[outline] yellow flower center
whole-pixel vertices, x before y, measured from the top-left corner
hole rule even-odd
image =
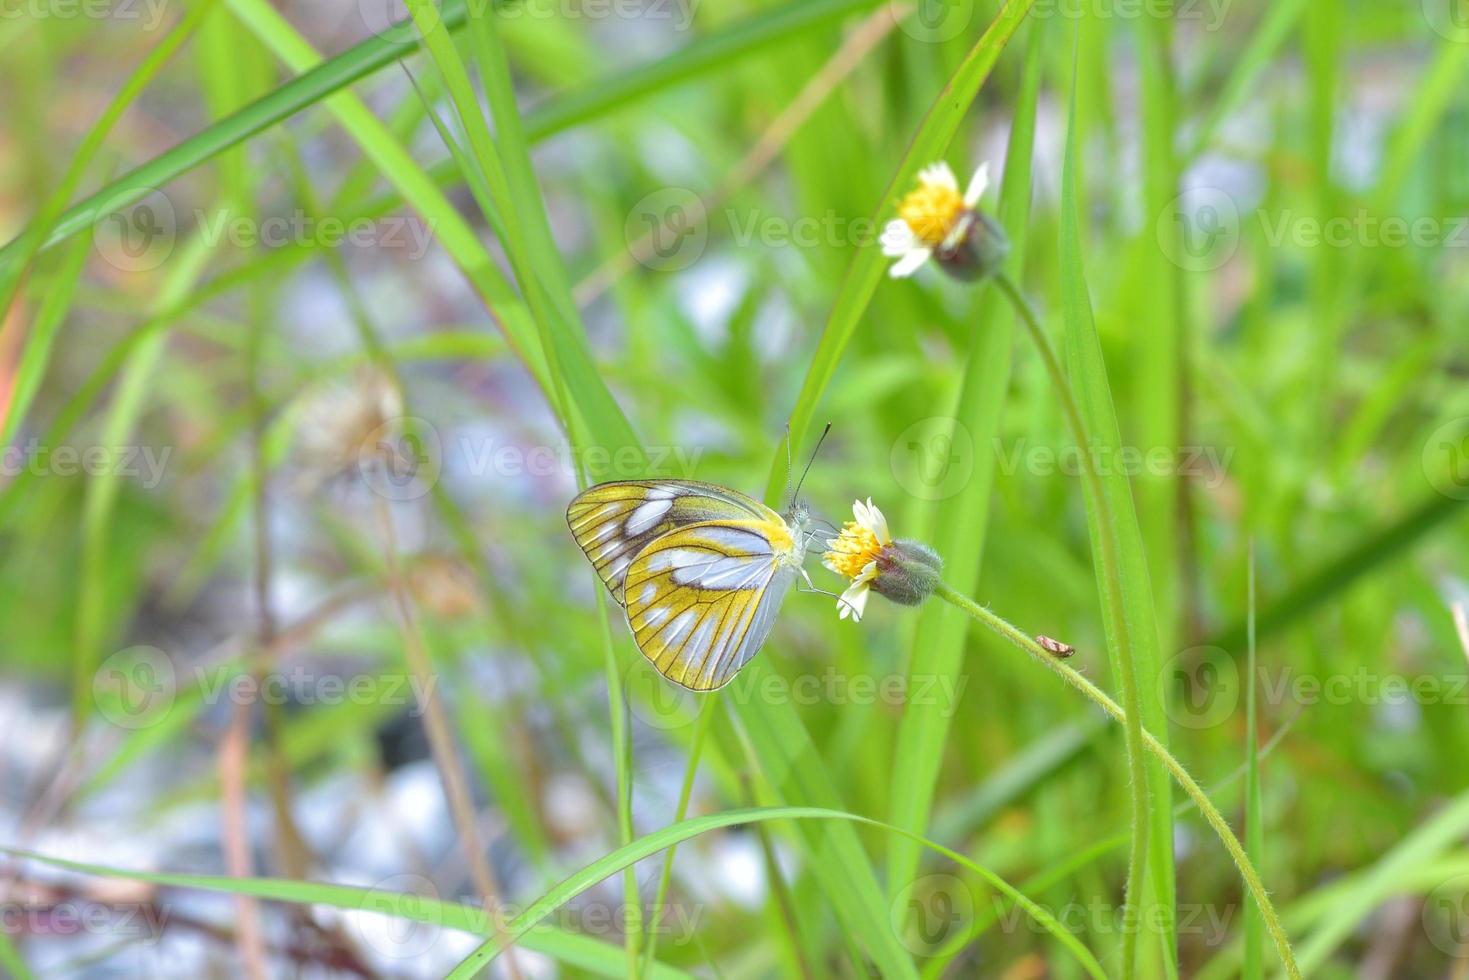
[[[868,563],[876,560],[883,546],[872,532],[853,521],[848,521],[839,536],[831,545],[831,549],[822,556],[833,570],[849,579],[856,579]]]
[[[957,190],[937,183],[922,182],[917,189],[909,193],[898,206],[898,213],[919,240],[931,247],[938,247],[943,243],[966,208],[963,198]]]

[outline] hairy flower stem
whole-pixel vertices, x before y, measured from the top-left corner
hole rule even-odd
[[[1103,593],[1111,622],[1118,678],[1125,714],[1124,726],[1132,800],[1133,824],[1123,922],[1123,977],[1134,975],[1139,907],[1146,869],[1150,816],[1141,722],[1141,703],[1131,635],[1126,620],[1122,594],[1117,539],[1107,498],[1090,450],[1090,441],[1078,406],[1055,352],[1032,307],[1014,281],[1004,272],[995,275],[995,284],[1011,303],[1035,344],[1055,390],[1067,424],[1082,461],[1079,469],[1086,486],[1096,523],[1098,555],[1102,566]]]
[[[1201,812],[1229,853],[1260,911],[1290,980],[1300,980],[1301,975],[1291,950],[1288,937],[1255,867],[1238,839],[1213,803],[1183,766],[1151,732],[1141,730],[1143,747],[1160,761]],[[944,581],[935,587],[936,594],[1031,656],[1033,660],[1057,675],[1100,707],[1125,728],[1132,722],[1122,707],[1076,669],[1047,651],[1029,635],[983,606],[955,590]]]

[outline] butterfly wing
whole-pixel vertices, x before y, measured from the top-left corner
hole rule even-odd
[[[611,481],[588,488],[571,501],[567,511],[567,521],[575,539],[618,604],[624,604],[623,581],[631,563],[649,543],[673,530],[702,522],[721,521],[780,520],[774,511],[752,498],[712,484],[692,480]]]
[[[724,686],[758,651],[771,630],[780,605],[798,573],[794,566],[780,560],[790,539],[784,523],[777,516],[774,523],[764,520],[704,522],[673,531],[654,540],[637,555],[627,569],[624,588],[628,621],[640,650],[662,675],[694,691],[709,691]]]

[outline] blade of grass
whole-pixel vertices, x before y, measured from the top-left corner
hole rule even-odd
[[[54,341],[69,308],[91,243],[82,238],[74,243],[64,257],[56,274],[47,287],[25,341],[17,368],[9,405],[0,407],[0,446],[8,446],[22,425],[49,366]]]
[[[80,726],[88,715],[92,697],[92,675],[107,636],[107,603],[106,589],[111,515],[121,484],[121,475],[115,466],[92,476],[87,482],[81,520],[81,578],[73,646],[72,704],[74,724]],[[100,444],[115,449],[128,445],[149,395],[152,374],[163,355],[168,334],[161,330],[150,334],[129,352],[103,427]],[[181,300],[196,279],[211,253],[203,239],[191,239],[171,264],[167,278],[159,289],[156,305],[165,309]]]
[[[37,217],[33,220],[17,243],[16,256],[7,264],[0,264],[0,321],[11,307],[27,267],[43,247],[57,218],[63,211],[107,136],[125,111],[142,92],[167,62],[191,36],[217,0],[201,0],[193,4],[181,20],[144,58],[126,80],[73,153],[59,184]]]
[[[317,882],[259,878],[240,879],[222,876],[134,871],[7,848],[4,852],[21,859],[88,875],[148,882],[162,886],[247,896],[278,902],[316,905],[351,911],[366,911],[442,928],[482,935],[493,931],[482,909],[414,894]],[[622,952],[606,942],[562,930],[546,922],[517,938],[518,945],[604,977],[622,977]],[[691,980],[691,975],[663,964],[655,964],[650,975],[658,980]]]
[[[1263,811],[1259,778],[1259,760],[1257,750],[1257,672],[1255,622],[1255,549],[1251,539],[1248,550],[1247,606],[1246,733],[1246,757],[1245,849],[1252,863],[1258,868],[1263,860],[1264,838],[1262,820]],[[1251,905],[1244,910],[1244,951],[1243,980],[1260,980],[1263,976],[1263,922],[1258,909]]]
[[[463,272],[505,334],[510,344],[554,405],[554,385],[536,331],[535,323],[467,222],[392,132],[351,92],[337,92],[324,103],[380,171],[433,230],[436,239]],[[320,63],[322,59],[279,13],[261,0],[225,0],[237,17],[273,54],[293,70],[304,71]]]
[[[68,208],[55,223],[40,248],[49,249],[97,223],[111,210],[124,208],[265,129],[319,103],[339,91],[412,54],[419,46],[419,37],[412,29],[389,31],[366,40],[320,64],[295,67],[298,76],[238,112],[187,139]],[[881,0],[795,0],[777,9],[754,14],[650,64],[640,65],[557,98],[529,114],[526,121],[527,136],[533,143],[670,85],[710,73],[742,57],[837,20],[851,12],[876,6]],[[468,18],[463,0],[446,0],[440,16],[449,30],[461,28]],[[10,269],[21,254],[19,239],[0,248],[0,269]]]
[[[955,416],[976,446],[987,446],[997,432],[1010,378],[1015,323],[1003,296],[988,289],[979,299],[973,321],[977,325]],[[890,819],[895,825],[920,833],[927,827],[953,711],[938,704],[908,704],[898,730],[890,797],[893,805]],[[1012,248],[1005,268],[1018,278],[1023,266],[1030,212],[1036,111],[1040,86],[1043,20],[1030,24],[1021,91],[1014,113],[998,209],[1000,223],[1010,237]],[[946,567],[956,588],[972,593],[977,585],[984,551],[996,454],[976,451],[973,473],[958,494],[932,505],[931,528],[942,529]],[[920,612],[912,637],[909,679],[956,676],[961,670],[967,619],[945,604],[930,604]],[[894,840],[888,854],[888,890],[893,897],[918,873],[919,849],[909,841]]]
[[[688,759],[675,810],[674,822],[678,823],[686,818],[698,765],[704,744],[717,709],[717,703],[709,698],[701,704],[688,754]],[[671,883],[674,858],[677,850],[676,845],[670,845],[664,859],[652,909],[655,916],[661,915]],[[638,976],[644,976],[655,955],[658,933],[653,926],[657,924],[655,919],[648,922],[643,959]]]
[[[1417,866],[1436,858],[1469,832],[1469,792],[1452,800],[1431,818],[1414,829],[1393,847],[1346,893],[1339,896],[1320,926],[1300,943],[1298,957],[1302,971],[1311,973],[1323,967],[1331,954],[1392,891],[1397,880]]]
[[[1260,22],[1252,29],[1247,47],[1234,61],[1234,67],[1182,157],[1185,162],[1191,162],[1202,154],[1225,119],[1236,112],[1260,77],[1272,64],[1306,7],[1308,0],[1278,0],[1264,8]]]
[[[873,211],[873,227],[881,227],[920,168],[943,156],[1000,54],[1036,0],[1007,0],[935,99],[914,136],[902,160]],[[789,431],[793,449],[804,445],[818,406],[882,276],[886,260],[878,248],[870,246],[857,251],[841,283],[791,413]],[[785,446],[777,452],[765,493],[768,501],[779,493],[784,474]]]
[[[1143,641],[1127,645],[1136,650],[1133,670],[1140,683],[1142,723],[1167,740],[1164,703],[1151,682],[1161,667],[1160,649],[1175,649],[1177,637],[1199,619],[1194,589],[1183,585],[1193,573],[1182,565],[1196,553],[1187,518],[1193,509],[1190,484],[1176,464],[1161,474],[1141,473],[1136,483],[1136,505],[1128,493],[1128,479],[1113,480],[1114,507],[1134,515],[1131,529],[1126,516],[1111,521],[1122,566],[1114,589],[1122,593],[1151,586],[1122,621],[1145,635]],[[1141,444],[1177,454],[1194,440],[1187,427],[1191,399],[1189,306],[1183,268],[1168,257],[1180,254],[1175,243],[1158,242],[1150,223],[1139,238],[1140,254],[1134,268],[1142,277],[1135,292],[1145,297],[1137,320],[1138,377],[1133,386],[1136,415],[1133,427]],[[1181,183],[1174,143],[1182,110],[1175,96],[1178,82],[1172,68],[1173,32],[1167,18],[1140,18],[1136,27],[1143,103],[1144,201],[1147,215],[1165,214]],[[1178,978],[1175,880],[1168,780],[1159,766],[1151,766],[1149,781],[1151,813],[1149,872],[1140,897],[1144,915],[1158,909],[1156,944],[1165,976]],[[1094,439],[1100,432],[1111,450],[1121,446],[1121,434],[1108,391],[1099,390],[1086,424]],[[1085,287],[1079,252],[1075,264],[1077,298]],[[1107,383],[1098,343],[1095,381]],[[1160,234],[1177,237],[1177,226],[1167,222]],[[1084,331],[1091,310],[1073,326]],[[1144,972],[1153,975],[1153,960],[1143,961]]]
[[[910,838],[916,836],[885,823],[851,813],[813,807],[766,807],[731,811],[688,819],[647,835],[598,859],[555,887],[507,925],[513,939],[531,928],[561,905],[630,864],[650,856],[670,846],[715,829],[776,820],[805,820],[848,821]],[[1038,924],[1065,946],[1092,977],[1106,976],[1092,954],[1049,913],[990,870],[947,847],[919,838],[921,843],[976,874],[1022,908]],[[478,975],[499,953],[498,941],[492,939],[475,951],[448,975],[449,980],[461,980]]]
[[[1035,0],[1010,0],[964,58],[927,113],[875,210],[875,224],[888,214],[918,168],[943,155],[969,107],[1003,49],[1032,6]],[[734,706],[774,785],[790,799],[829,805],[839,798],[835,785],[819,761],[809,735],[788,705],[770,705],[757,698]],[[860,249],[847,270],[792,412],[787,441],[803,438],[840,359],[882,276],[884,261],[878,249]],[[870,946],[896,954],[904,976],[913,974],[911,962],[894,946],[891,928],[879,917],[875,923],[870,917],[876,889],[859,842],[827,833],[804,835],[817,860],[815,868],[849,927]],[[784,447],[776,452],[766,490],[767,502],[776,499],[784,480]],[[746,669],[751,684],[759,684],[769,668],[758,660]],[[843,882],[839,874],[849,867],[859,878]],[[863,897],[854,907],[848,899],[855,894]]]
[[[1462,517],[1464,500],[1435,492],[1400,517],[1363,535],[1340,554],[1286,590],[1259,613],[1257,623],[1260,636],[1272,635],[1308,615],[1364,577],[1399,557],[1445,523]],[[1247,637],[1247,623],[1238,623],[1217,635],[1209,644],[1227,650],[1237,650]]]
[[[496,33],[494,15],[470,6],[471,38],[479,59],[480,73],[500,136],[499,146],[490,133],[466,69],[431,0],[408,0],[408,7],[464,127],[481,178],[502,221],[506,236],[503,240],[522,291],[536,317],[556,387],[554,395],[574,446],[589,448],[577,437],[572,410],[564,392],[570,391],[584,420],[592,420],[593,438],[611,453],[641,448],[593,364],[560,255],[554,241],[524,139],[507,64]],[[596,593],[602,630],[605,674],[608,689],[620,843],[633,841],[632,745],[627,722],[627,708],[603,593],[599,588]],[[624,870],[625,944],[629,977],[637,974],[642,933],[641,902],[634,866]]]
[[[1002,279],[1000,285],[1012,294],[1041,352],[1079,450],[1094,563],[1111,666],[1127,713],[1126,742],[1134,821],[1123,928],[1123,975],[1133,974],[1137,922],[1160,922],[1164,936],[1172,936],[1173,905],[1150,901],[1171,895],[1173,869],[1171,812],[1166,772],[1143,756],[1143,727],[1166,736],[1166,719],[1154,685],[1150,684],[1146,701],[1138,679],[1158,677],[1157,629],[1146,560],[1130,487],[1125,474],[1112,467],[1106,475],[1098,471],[1097,458],[1115,458],[1121,440],[1082,265],[1076,181],[1075,89],[1074,84],[1063,175],[1059,250],[1062,275],[1062,304],[1070,377],[1075,379],[1075,401],[1050,349],[1049,341],[1014,286]],[[1145,875],[1151,856],[1155,883],[1150,894]]]
[[[1152,732],[1144,729],[1144,746],[1153,755],[1196,805],[1228,852],[1265,920],[1287,975],[1293,980],[1300,980],[1302,975],[1277,912],[1252,862],[1218,809],[1184,767]],[[1124,709],[1077,670],[1039,645],[1034,638],[971,599],[956,592],[944,583],[938,582],[935,595],[961,608],[976,621],[1023,651],[1037,664],[1057,675],[1125,727],[1127,720]]]

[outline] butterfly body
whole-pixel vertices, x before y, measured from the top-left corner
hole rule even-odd
[[[721,688],[754,656],[768,635],[782,600],[796,579],[805,575],[802,565],[811,531],[805,506],[796,505],[787,518],[752,498],[714,484],[677,480],[605,482],[581,492],[568,506],[567,519],[571,532],[615,600],[623,607],[639,649],[663,676],[695,691]]]

